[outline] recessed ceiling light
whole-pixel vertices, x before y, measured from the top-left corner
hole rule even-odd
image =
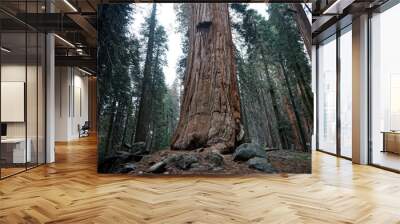
[[[78,10],[67,0],[63,0],[65,4],[67,4],[74,12],[78,12]]]
[[[4,47],[1,47],[1,51],[3,51],[7,53],[10,53],[12,51]]]
[[[93,75],[91,73],[78,67],[78,71],[79,70],[84,73],[90,76]]]
[[[336,0],[325,10],[324,11],[322,14],[342,14],[344,9],[353,3],[356,0]]]
[[[74,46],[73,44],[62,37],[56,34],[53,35],[63,42],[73,48],[75,48],[75,44]]]

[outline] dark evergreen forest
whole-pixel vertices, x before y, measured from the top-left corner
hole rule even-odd
[[[238,158],[238,148],[249,143],[268,154],[268,167],[261,161],[251,161],[249,167],[259,171],[290,172],[310,172],[310,153],[313,117],[313,96],[311,90],[311,65],[301,28],[297,19],[297,13],[290,4],[264,4],[269,17],[265,18],[243,3],[235,3],[226,8],[227,21],[214,15],[210,21],[201,17],[196,19],[193,13],[209,10],[211,15],[222,6],[194,6],[190,4],[174,4],[177,21],[177,30],[180,34],[183,54],[177,62],[176,78],[172,85],[168,86],[165,81],[164,67],[167,63],[166,54],[168,50],[166,29],[158,20],[169,18],[157,18],[158,4],[154,4],[145,21],[140,28],[140,37],[129,31],[130,25],[135,19],[135,4],[102,5],[99,9],[98,20],[98,130],[99,172],[169,173],[178,173],[175,169],[168,170],[169,162],[174,161],[181,170],[203,171],[202,159],[214,164],[206,169],[228,173],[226,169],[241,169],[242,163],[235,163],[230,160],[248,161]],[[227,44],[221,57],[229,66],[198,59],[198,54],[204,53],[202,46],[217,55],[222,51],[218,45],[196,45],[201,38],[210,38],[211,42],[222,34],[211,35],[217,27],[226,30]],[[196,72],[200,70],[216,70],[218,74],[226,72],[227,76],[221,76],[222,86],[212,84],[219,81],[218,77],[206,88],[208,81],[196,83],[199,77]],[[204,121],[203,117],[197,118],[198,114],[204,113],[201,108],[210,101],[214,102],[216,98],[221,98],[217,104],[221,107],[205,106],[214,108],[210,115],[211,126],[203,125]],[[294,162],[300,164],[282,168],[283,164]],[[221,116],[212,116],[216,112],[227,111]],[[285,161],[273,162],[270,158],[280,158]],[[206,137],[199,134],[207,126]],[[190,151],[191,155],[182,153],[178,150]],[[228,103],[224,103],[223,96],[227,96]],[[174,158],[169,155],[170,151],[175,153]],[[212,93],[208,92],[208,88],[215,89]],[[193,155],[205,153],[204,157]],[[145,162],[150,168],[142,167]],[[224,88],[230,89],[225,94]],[[193,105],[194,101],[202,103]]]

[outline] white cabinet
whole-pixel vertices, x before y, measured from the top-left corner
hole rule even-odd
[[[32,143],[31,139],[27,138],[26,143],[24,138],[11,138],[7,139],[2,139],[1,142],[2,145],[7,145],[7,147],[11,147],[12,149],[12,162],[15,163],[20,163],[31,162],[32,158],[31,147],[32,147]],[[26,152],[25,149],[25,144],[27,143]]]

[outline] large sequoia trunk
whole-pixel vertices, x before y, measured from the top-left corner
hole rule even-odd
[[[210,3],[206,4],[190,4],[191,16],[191,20],[189,26],[189,38],[190,46],[184,84],[184,94],[181,107],[180,118],[178,125],[173,137],[171,148],[181,150],[188,150],[203,147],[210,147],[225,152],[234,148],[238,140],[237,136],[240,131],[240,104],[236,73],[234,52],[229,18],[228,5],[220,3]]]
[[[308,55],[311,57],[312,40],[311,37],[311,25],[310,21],[309,21],[301,3],[290,3],[290,8],[295,11],[296,15],[295,14],[295,19],[300,31],[302,37],[305,44]]]

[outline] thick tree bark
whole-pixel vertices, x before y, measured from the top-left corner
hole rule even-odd
[[[303,126],[301,121],[301,117],[298,110],[294,100],[294,96],[292,91],[290,87],[289,78],[282,61],[281,60],[280,65],[283,74],[284,80],[289,94],[289,98],[294,112],[296,118],[296,122],[298,127],[298,131],[300,136],[301,143],[304,151],[308,151],[308,148]]]
[[[174,134],[171,149],[188,150],[203,147],[212,147],[224,152],[228,151],[234,148],[238,140],[237,136],[240,131],[240,102],[237,81],[234,52],[229,18],[228,5],[220,3],[213,3],[199,4],[191,4],[191,20],[189,26],[189,40],[190,44],[187,67],[184,83],[184,93],[178,126]]]
[[[151,134],[148,134],[148,137],[146,141],[146,149],[151,152],[152,152],[152,147],[154,147],[154,143],[155,129],[155,123],[156,123],[155,119],[157,119],[155,115],[154,97],[154,92],[156,91],[154,83],[155,81],[155,77],[154,73],[156,72],[158,68],[157,66],[159,55],[159,50],[157,47],[155,51],[156,55],[153,62],[154,63],[153,67],[154,65],[153,73],[150,85],[150,101],[149,105],[150,109],[148,110],[151,115],[150,114],[149,126],[149,130],[151,130]]]
[[[110,117],[107,130],[106,144],[105,147],[105,154],[108,155],[110,151],[110,147],[112,139],[114,126],[115,121],[116,109],[116,102],[115,99],[112,103],[112,105],[110,111]]]
[[[286,141],[285,143],[285,139],[284,137],[285,135],[283,130],[281,129],[280,124],[283,119],[281,117],[278,106],[277,97],[273,85],[273,81],[271,76],[269,72],[269,67],[266,60],[264,51],[263,46],[260,46],[261,54],[262,56],[265,73],[267,80],[269,93],[271,100],[273,111],[275,116],[274,117],[276,120],[279,139],[280,140],[279,144],[274,147],[283,148],[287,148],[288,146]]]
[[[266,141],[264,144],[271,148],[274,147],[279,148],[278,143],[280,146],[279,138],[275,138],[275,133],[277,126],[275,117],[272,115],[271,111],[270,102],[267,102],[267,101],[266,97],[270,99],[270,95],[266,92],[264,88],[256,88],[258,89],[253,90],[257,92],[257,100],[261,108],[262,109],[258,111],[263,118],[258,122],[264,122],[266,126],[264,135]],[[261,74],[258,74],[258,82],[262,82],[262,79]]]
[[[305,45],[309,56],[311,57],[312,40],[311,33],[311,25],[310,21],[309,21],[301,3],[290,3],[290,8],[296,12],[295,19],[298,26]]]
[[[242,139],[242,142],[250,142],[249,127],[249,121],[247,117],[248,112],[245,106],[245,100],[243,100],[244,96],[245,95],[241,94],[241,102],[240,107],[241,105],[242,118],[242,122],[244,130],[244,135]]]
[[[129,119],[132,113],[132,105],[130,101],[130,105],[129,103],[127,111],[125,118],[125,121],[123,127],[123,132],[122,136],[121,145],[127,144],[126,143],[126,137],[127,131],[129,124]]]
[[[154,3],[151,15],[149,27],[149,36],[147,46],[146,58],[145,60],[142,85],[142,90],[140,99],[138,117],[135,135],[135,142],[146,142],[147,136],[149,132],[151,109],[151,91],[152,69],[153,55],[154,41],[156,22],[156,4]]]
[[[124,116],[125,118],[124,114],[126,114],[126,105],[123,104],[125,103],[121,101],[117,101],[117,105],[116,110],[113,127],[112,134],[111,145],[114,149],[114,151],[119,149],[122,144],[122,135]]]
[[[283,99],[283,107],[282,109],[284,110],[288,120],[290,126],[290,130],[285,136],[290,144],[288,144],[288,149],[302,149],[303,147],[301,140],[300,134],[298,130],[297,121],[296,117],[290,102],[288,96],[283,96],[282,101]]]
[[[243,59],[240,54],[236,54],[237,59],[238,61],[237,65],[238,75],[238,83],[240,95],[240,100],[241,118],[241,122],[243,126],[244,130],[244,135],[241,141],[242,142],[249,142],[251,141],[250,128],[249,129],[250,123],[250,119],[249,121],[248,115],[250,114],[251,108],[247,107],[248,97],[249,90],[241,75],[245,74],[245,72],[243,66],[244,64]],[[235,47],[235,50],[237,53],[236,49]]]
[[[306,105],[307,108],[306,108],[310,119],[314,118],[313,117],[313,98],[310,86],[310,84],[305,81],[304,77],[305,75],[301,69],[298,63],[296,63],[296,69],[298,73],[298,75],[296,75],[297,80],[302,92],[302,94],[304,97],[304,101]]]
[[[134,118],[132,124],[132,126],[137,126],[137,119],[139,111],[139,110],[138,106],[135,106],[134,113]],[[136,128],[134,131],[133,129],[130,137],[130,144],[131,146],[134,142],[135,137],[136,133]]]

